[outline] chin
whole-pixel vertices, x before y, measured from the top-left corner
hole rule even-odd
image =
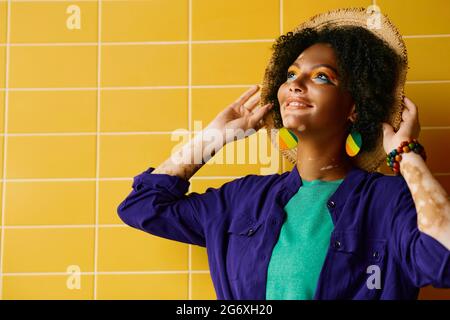
[[[305,123],[299,119],[296,119],[292,117],[287,117],[282,119],[283,126],[288,129],[292,129],[305,128]]]

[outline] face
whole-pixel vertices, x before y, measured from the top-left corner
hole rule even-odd
[[[348,92],[343,89],[337,69],[337,62],[334,50],[328,43],[317,43],[304,50],[287,70],[286,82],[281,85],[278,91],[278,97],[283,124],[286,128],[290,129],[300,137],[311,134],[316,137],[334,137],[338,134],[345,133],[350,123],[349,119],[355,120],[353,100]]]

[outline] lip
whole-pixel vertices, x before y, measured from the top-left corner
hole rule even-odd
[[[285,108],[288,109],[305,109],[312,108],[312,104],[311,106],[306,100],[299,98],[290,97],[286,100],[285,104]],[[288,105],[292,102],[297,102],[301,104],[298,106],[290,106]]]

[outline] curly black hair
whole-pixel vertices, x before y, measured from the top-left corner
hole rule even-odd
[[[266,101],[274,103],[274,124],[276,128],[283,127],[277,95],[279,87],[285,82],[288,68],[297,58],[299,54],[312,45],[318,43],[330,43],[336,54],[338,71],[343,88],[349,92],[355,102],[357,115],[353,128],[360,132],[363,140],[362,150],[371,151],[375,148],[377,140],[381,134],[381,123],[389,119],[395,99],[395,90],[397,83],[401,64],[405,62],[387,43],[365,28],[356,26],[342,26],[338,27],[325,27],[320,30],[306,28],[296,33],[289,32],[279,37],[271,47],[274,51],[272,57],[273,67],[266,69],[265,76],[268,82]]]

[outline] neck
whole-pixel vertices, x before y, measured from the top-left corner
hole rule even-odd
[[[301,178],[309,181],[318,179],[326,181],[341,179],[345,177],[346,175],[353,167],[350,158],[346,155],[344,144],[326,145],[320,146],[316,143],[309,143],[303,140],[297,145],[297,161],[296,165]]]

